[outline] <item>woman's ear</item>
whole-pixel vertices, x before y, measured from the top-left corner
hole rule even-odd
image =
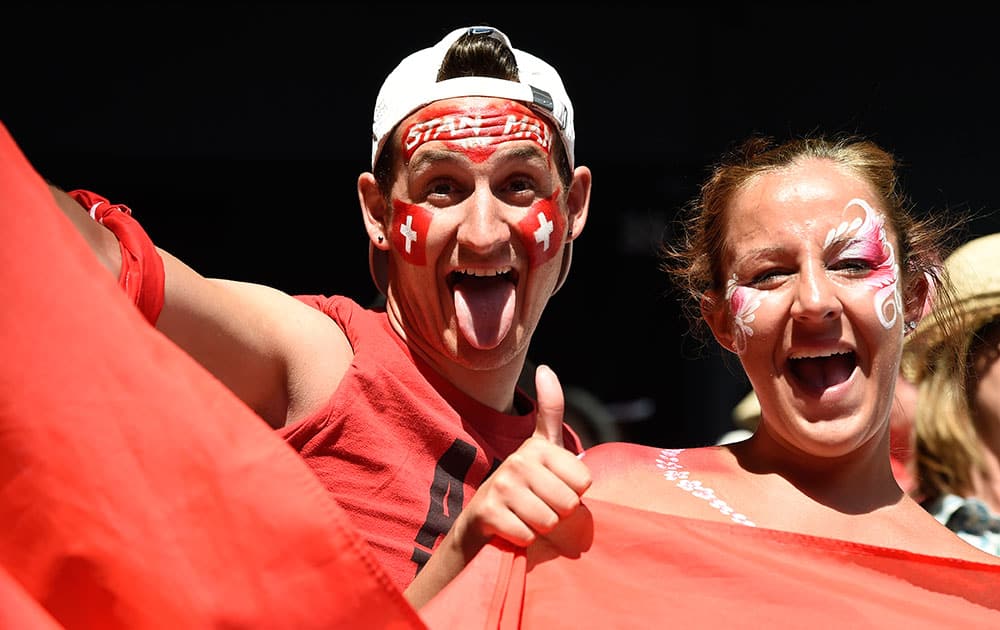
[[[374,176],[370,173],[363,173],[359,177],[357,186],[359,201],[361,207],[364,223],[370,239],[373,246],[384,251],[389,249],[388,235],[390,216],[389,208]]]
[[[735,353],[735,344],[732,327],[732,320],[725,302],[715,291],[708,291],[702,297],[700,303],[700,309],[703,318],[711,330],[717,342],[724,348]]]
[[[904,322],[917,323],[932,311],[935,286],[933,280],[926,274],[919,274],[919,276],[910,282],[906,289],[906,296],[904,307]]]

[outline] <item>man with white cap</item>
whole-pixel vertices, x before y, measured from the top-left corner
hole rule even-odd
[[[128,209],[87,191],[53,191],[143,314],[236,393],[297,450],[367,538],[396,584],[406,589],[450,530],[449,551],[423,592],[429,595],[494,535],[525,545],[576,509],[590,481],[588,470],[574,455],[581,450],[579,439],[562,421],[562,394],[554,372],[542,365],[536,374],[537,404],[516,387],[533,334],[547,302],[567,278],[572,244],[586,223],[591,187],[590,169],[574,165],[573,109],[557,71],[541,59],[512,47],[506,35],[488,26],[452,30],[437,45],[408,55],[386,79],[375,102],[371,171],[359,175],[358,194],[370,245],[370,273],[385,298],[385,308],[364,307],[345,296],[291,296],[264,286],[204,278],[164,251],[154,249]],[[68,199],[90,210],[92,220]]]

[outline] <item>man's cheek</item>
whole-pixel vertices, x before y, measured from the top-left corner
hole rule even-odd
[[[530,265],[533,268],[545,263],[555,256],[561,249],[563,236],[565,228],[565,220],[561,213],[557,202],[559,191],[556,191],[550,198],[539,201],[532,205],[526,215],[518,224],[520,235],[529,253]]]
[[[404,260],[411,264],[421,266],[426,265],[426,238],[433,215],[418,205],[408,204],[399,200],[393,200],[394,208],[391,239],[396,250]]]

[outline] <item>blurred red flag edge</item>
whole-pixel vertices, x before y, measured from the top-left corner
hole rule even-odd
[[[212,627],[295,628],[424,628],[419,618],[383,572],[346,516],[294,451],[236,397],[143,319],[56,205],[47,186],[0,123],[0,206],[3,241],[0,247],[0,505],[0,623],[5,628],[199,628]]]

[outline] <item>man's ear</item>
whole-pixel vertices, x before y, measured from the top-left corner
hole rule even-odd
[[[563,256],[559,273],[556,284],[553,290],[553,296],[562,287],[567,277],[572,259],[572,243],[581,233],[588,217],[591,186],[591,172],[589,168],[580,166],[575,169],[572,182],[566,195],[567,215],[567,232],[566,241],[563,246]]]
[[[575,169],[574,174],[567,197],[567,224],[568,228],[567,241],[571,241],[578,237],[582,231],[588,217],[592,178],[591,172],[588,167],[581,166]]]
[[[708,291],[703,296],[700,302],[700,308],[702,316],[711,330],[717,342],[724,348],[735,353],[735,346],[732,328],[732,320],[725,302],[716,291]]]
[[[369,173],[364,173],[359,176],[357,187],[359,200],[366,229],[373,246],[384,251],[389,249],[388,235],[389,231],[388,223],[391,215],[386,201],[382,194],[373,174]]]

